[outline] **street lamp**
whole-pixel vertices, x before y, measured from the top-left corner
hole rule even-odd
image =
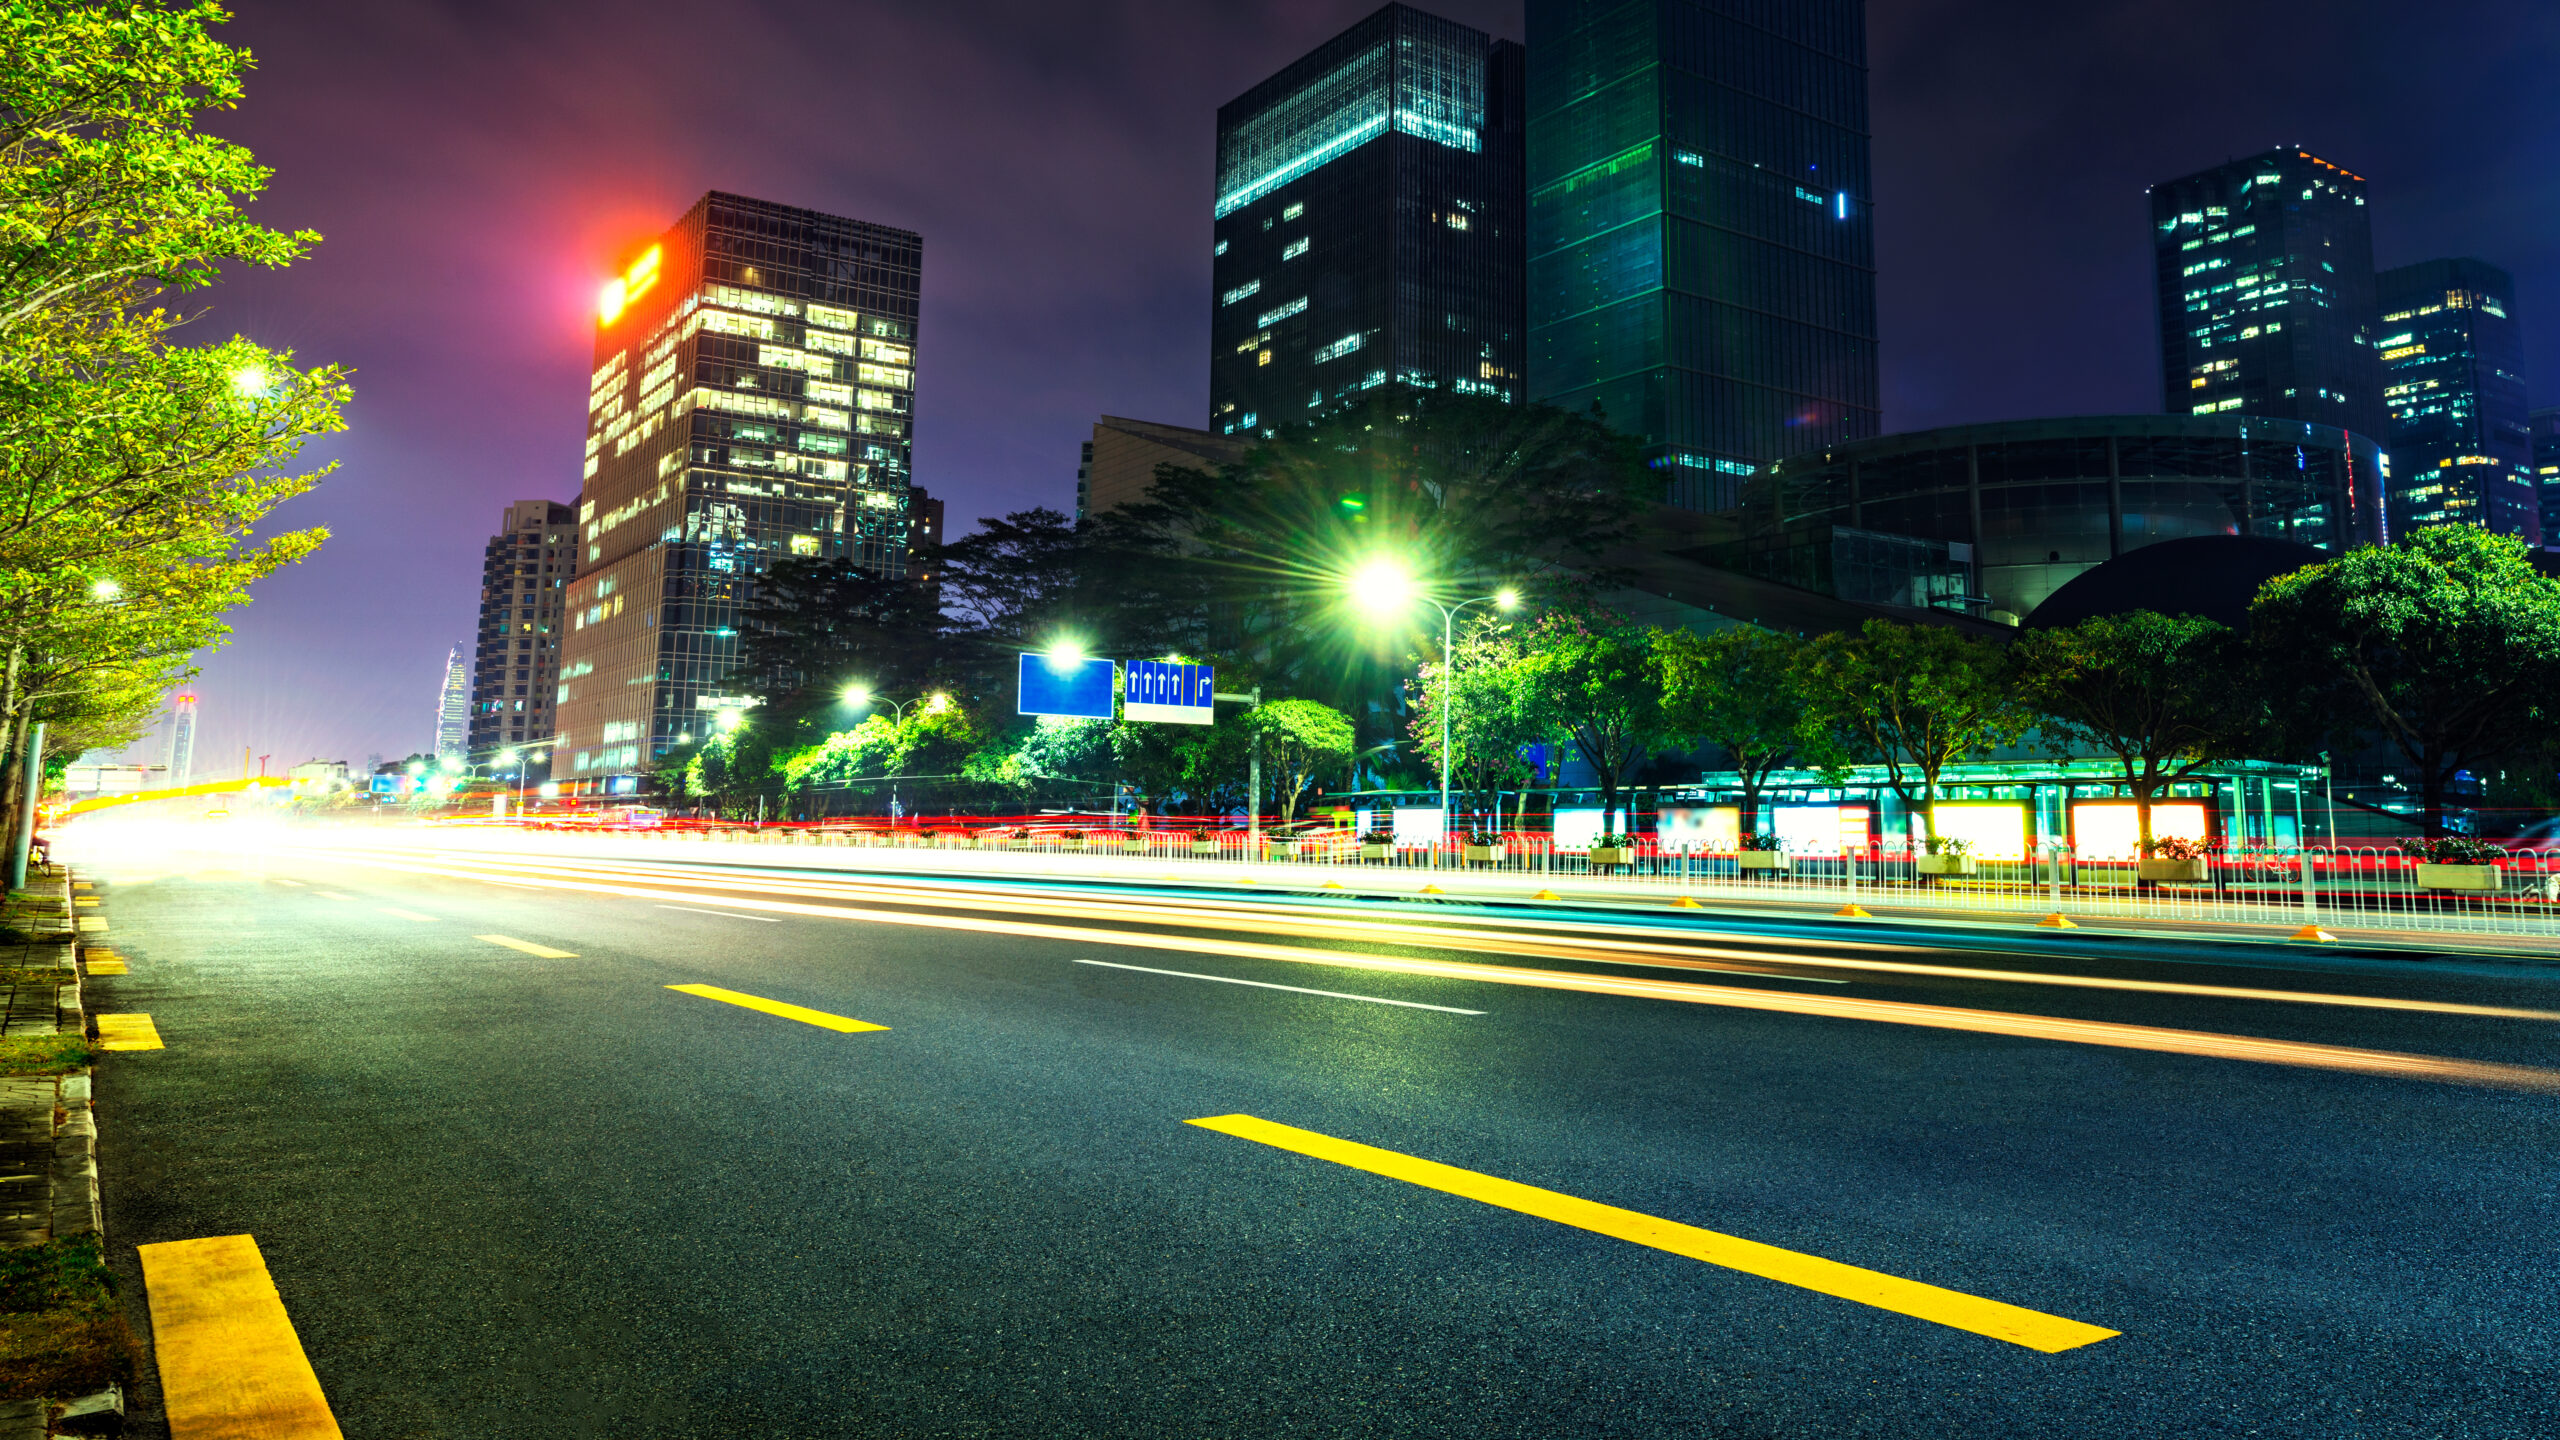
[[[1456,614],[1476,604],[1489,604],[1508,612],[1519,604],[1518,591],[1509,587],[1450,606],[1425,593],[1406,567],[1391,558],[1379,557],[1364,563],[1349,579],[1353,598],[1372,613],[1384,617],[1408,608],[1417,601],[1437,609],[1443,616],[1442,713],[1440,727],[1440,811],[1444,842],[1450,826],[1451,712],[1453,692],[1454,621]]]

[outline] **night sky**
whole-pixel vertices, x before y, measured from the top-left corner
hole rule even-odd
[[[245,108],[214,123],[278,171],[259,218],[327,237],[312,260],[216,290],[203,325],[355,368],[351,430],[324,448],[342,469],[278,519],[335,532],[319,557],[266,582],[202,677],[198,779],[225,774],[247,745],[274,765],[429,749],[445,649],[473,635],[481,549],[507,501],[577,496],[594,292],[609,263],[713,187],[912,229],[925,236],[915,479],[948,501],[955,536],[976,517],[1041,504],[1071,511],[1077,448],[1097,413],[1204,424],[1214,109],[1375,7],[1369,0],[1122,0],[1118,3],[373,3],[237,1],[225,38],[257,53]],[[2297,143],[2369,180],[2379,265],[2474,254],[2515,273],[2536,403],[2560,402],[2560,119],[2560,8],[2545,0],[1869,0],[1885,428],[2158,408],[2144,185],[2282,143]],[[1446,0],[1423,7],[1519,39],[1520,4]]]

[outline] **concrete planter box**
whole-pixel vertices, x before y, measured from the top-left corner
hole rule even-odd
[[[1063,838],[1057,842],[1059,849],[1069,851],[1082,851],[1086,849],[1088,842],[1079,836],[1078,838]]]
[[[1391,857],[1394,846],[1385,844],[1362,843],[1359,848],[1360,858],[1364,860],[1385,860]]]
[[[2208,861],[2201,858],[2189,859],[2151,858],[2140,860],[2138,869],[2139,879],[2145,882],[2202,882],[2208,878]]]
[[[1785,851],[1741,851],[1736,854],[1737,868],[1742,871],[1784,872],[1791,870],[1791,858]]]
[[[1973,856],[1956,854],[1922,854],[1916,858],[1916,872],[1923,876],[1975,875],[1979,864]]]
[[[1195,855],[1213,855],[1218,853],[1222,847],[1216,841],[1202,840],[1193,840],[1189,846],[1190,852]]]
[[[2422,862],[2416,866],[2415,883],[2421,888],[2437,890],[2494,893],[2501,888],[2500,871],[2492,864],[2458,864]]]
[[[1632,857],[1632,850],[1624,847],[1594,847],[1589,851],[1588,860],[1592,866],[1615,865],[1623,865],[1629,863]]]
[[[1503,857],[1503,847],[1491,845],[1469,845],[1462,846],[1462,860],[1467,863],[1491,864]]]

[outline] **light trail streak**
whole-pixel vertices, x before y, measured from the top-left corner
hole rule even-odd
[[[1639,967],[1792,977],[1755,968],[1772,964],[1914,977],[2552,1022],[2560,1020],[2560,1011],[2404,998],[2034,972],[1582,937],[1567,945],[1458,924],[1311,917],[1292,906],[1254,901],[1134,903],[1041,895],[1045,909],[1084,918],[1263,934],[1279,932],[1298,938],[1398,944]],[[685,867],[645,862],[587,862],[548,862],[560,876],[608,879],[639,877],[721,892],[876,900],[1010,914],[1022,911],[1024,897],[1019,893],[982,899],[951,895],[937,887],[850,881],[707,877]],[[1843,948],[1886,951],[1913,947],[1842,941]],[[522,874],[524,862],[448,861],[490,865],[513,863]]]
[[[1962,1031],[2526,1091],[2560,1093],[2560,1071],[2527,1066],[2218,1033],[2005,1012],[1484,964],[1322,951],[1250,941],[1217,940],[983,917],[926,914],[738,896],[727,902],[742,908],[923,929],[1069,941],[1081,945],[1209,954],[1368,971]],[[556,879],[538,882],[543,888],[655,901],[695,898],[687,891],[584,880]],[[486,878],[461,867],[375,860],[382,868],[476,880]]]

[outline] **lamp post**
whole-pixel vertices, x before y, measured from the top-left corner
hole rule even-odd
[[[1417,601],[1437,609],[1443,617],[1442,713],[1440,719],[1440,811],[1444,843],[1450,828],[1451,717],[1453,696],[1454,619],[1457,614],[1474,605],[1487,604],[1508,612],[1519,604],[1518,592],[1508,586],[1490,595],[1464,600],[1452,606],[1422,592],[1405,567],[1392,560],[1380,559],[1366,564],[1352,578],[1353,593],[1366,607],[1380,614],[1406,607]],[[1439,849],[1434,849],[1434,865],[1438,863]]]
[[[893,710],[893,725],[903,727],[904,709],[911,705],[922,706],[920,713],[938,713],[950,703],[947,693],[938,691],[904,701],[879,700],[866,685],[855,683],[845,688],[842,698],[847,705],[856,708],[874,707],[885,704]],[[891,818],[894,827],[899,817],[898,775],[894,767],[892,773]]]

